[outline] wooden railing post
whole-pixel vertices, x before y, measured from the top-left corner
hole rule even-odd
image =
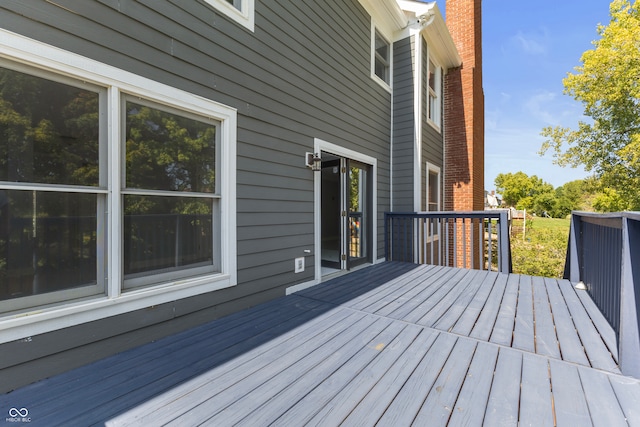
[[[569,280],[574,283],[578,283],[581,279],[579,247],[581,224],[581,216],[577,213],[573,213],[571,218],[569,238],[566,263],[565,266],[564,278]]]
[[[510,273],[512,270],[510,243],[508,216],[507,211],[501,211],[499,219],[499,252],[498,261],[499,263],[498,268],[501,273]]]
[[[640,222],[625,215],[623,219],[623,237],[621,282],[620,325],[618,350],[619,362],[622,373],[640,379],[640,336],[638,310],[640,287],[640,261],[637,256],[640,248]]]

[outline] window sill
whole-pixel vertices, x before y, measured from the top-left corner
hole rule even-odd
[[[427,121],[427,123],[439,133],[441,133],[441,126],[439,126],[432,120],[428,118]]]
[[[242,6],[240,10],[227,2],[223,0],[203,0],[224,15],[245,27],[251,32],[255,32],[255,9],[254,0],[246,0],[242,2]]]
[[[392,93],[392,89],[389,83],[388,83],[376,75],[377,74],[372,73],[371,76],[372,79],[383,88],[387,91],[387,92]]]
[[[128,291],[115,298],[108,298],[104,296],[87,298],[66,304],[58,304],[43,308],[36,308],[28,311],[0,316],[0,344],[21,339],[25,340],[32,336],[81,324],[147,308],[153,306],[167,303],[181,299],[231,287],[236,285],[232,279],[231,275],[219,274],[221,275],[199,277],[176,281],[145,288]]]

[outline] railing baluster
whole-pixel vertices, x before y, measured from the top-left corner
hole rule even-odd
[[[467,268],[485,269],[485,259],[489,270],[494,271],[493,257],[497,259],[497,269],[502,272],[510,272],[510,256],[507,217],[505,212],[479,212],[432,212],[410,213],[385,213],[385,255],[388,260],[434,264]],[[487,221],[486,228],[489,237],[485,237],[485,221]],[[494,229],[497,234],[493,240]],[[494,226],[492,219],[497,221]],[[495,241],[497,246],[493,247]]]
[[[462,238],[465,245],[466,245],[467,237],[466,238],[467,234],[466,232],[467,228],[466,222],[466,218],[462,218],[462,228],[463,236]],[[467,253],[466,249],[464,250],[463,251],[463,267],[467,267]]]
[[[487,227],[488,237],[487,241],[488,245],[488,257],[487,266],[488,266],[487,270],[492,271],[492,223],[491,219],[488,219],[488,223]]]

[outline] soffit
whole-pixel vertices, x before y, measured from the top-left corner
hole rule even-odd
[[[397,0],[398,5],[404,12],[407,17],[409,24],[407,30],[420,31],[426,41],[431,54],[439,64],[446,69],[457,67],[462,65],[462,60],[440,10],[438,6],[435,2],[428,3],[412,0]],[[433,21],[424,28],[420,29],[420,25],[417,17],[433,15]]]
[[[408,23],[408,19],[398,4],[396,0],[359,0],[360,4],[362,5],[372,18],[377,28],[389,39],[393,41],[397,40],[397,36],[400,30],[406,27]]]

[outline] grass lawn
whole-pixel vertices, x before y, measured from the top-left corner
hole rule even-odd
[[[566,232],[567,236],[569,231],[570,222],[570,218],[563,219],[536,217],[527,224],[534,230],[541,230],[545,229]]]
[[[511,239],[512,261],[514,273],[548,277],[563,277],[570,220],[566,219],[559,219],[535,217],[527,222],[526,233],[523,237],[522,232],[513,228]]]

